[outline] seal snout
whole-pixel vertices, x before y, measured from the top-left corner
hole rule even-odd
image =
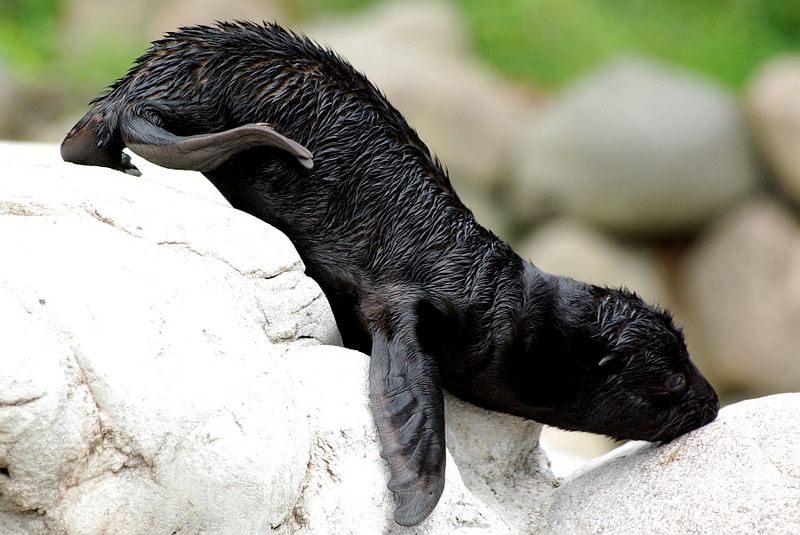
[[[675,406],[667,417],[667,422],[651,441],[658,442],[669,442],[682,435],[695,430],[712,422],[718,414],[720,406],[718,397],[715,391],[708,384],[708,391],[700,395],[695,392],[690,392],[685,402]]]

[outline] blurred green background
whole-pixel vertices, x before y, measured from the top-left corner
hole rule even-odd
[[[650,54],[709,75],[733,87],[740,88],[754,68],[765,59],[781,51],[797,50],[800,42],[800,3],[795,0],[663,0],[658,2],[643,0],[456,0],[467,20],[470,38],[480,56],[499,71],[511,77],[529,81],[548,88],[558,87],[596,63],[622,51],[637,51]],[[58,33],[66,0],[4,0],[0,5],[0,53],[16,73],[30,81],[40,80],[56,73],[72,85],[101,84],[123,72],[147,41],[112,44],[66,64]],[[355,11],[379,0],[285,0],[281,5],[292,20],[302,21],[324,13]],[[74,69],[75,63],[83,64],[83,68]]]

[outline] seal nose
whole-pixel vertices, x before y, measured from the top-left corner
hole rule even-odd
[[[719,399],[715,391],[711,390],[712,395],[705,404],[701,412],[700,426],[704,426],[714,420],[718,414],[720,407]]]

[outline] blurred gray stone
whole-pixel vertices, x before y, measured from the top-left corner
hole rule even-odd
[[[482,226],[490,230],[502,239],[508,241],[512,233],[510,227],[509,214],[499,206],[494,197],[485,188],[477,187],[468,183],[462,183],[454,186],[456,189],[458,197],[466,207],[470,209],[478,223]]]
[[[504,178],[513,143],[532,106],[529,98],[512,89],[473,57],[466,44],[464,25],[457,10],[445,1],[416,1],[383,3],[355,16],[320,20],[305,28],[305,32],[316,41],[330,46],[368,76],[406,117],[430,148],[450,170],[454,184],[466,183],[483,191]]]
[[[156,38],[165,32],[174,30],[180,27],[198,24],[212,24],[217,21],[232,20],[248,20],[256,22],[267,21],[285,21],[286,16],[279,0],[172,0],[158,2],[153,10],[147,27],[149,36]]]
[[[800,389],[800,227],[789,211],[774,202],[756,199],[735,210],[712,228],[688,254],[682,272],[680,293],[688,322],[687,333],[695,342],[705,370],[718,387],[760,394]]]
[[[260,21],[282,20],[285,16],[278,0],[142,0],[138,2],[130,2],[126,0],[65,0],[63,8],[63,23],[61,29],[62,50],[68,58],[82,57],[89,53],[91,49],[108,43],[133,49],[140,43],[142,54],[148,42],[160,38],[165,32],[174,30],[181,26],[202,23],[212,23],[217,20],[242,19]]]
[[[665,445],[634,442],[621,447],[567,479],[553,494],[553,502],[534,531],[539,535],[586,534],[620,535],[625,534],[671,535],[675,534],[718,535],[796,535],[800,530],[800,394],[785,394],[741,402],[722,409],[716,421]]]
[[[568,219],[560,219],[539,228],[516,249],[520,255],[533,261],[536,266],[545,271],[600,285],[615,287],[625,287],[636,292],[649,302],[666,305],[668,301],[668,292],[655,257],[652,252],[643,247],[637,249],[620,243],[582,223]]]
[[[647,60],[630,58],[611,61],[571,87],[550,108],[536,115],[518,147],[511,199],[517,218],[524,222],[533,220],[545,212],[564,212],[621,233],[644,235],[662,235],[693,229],[753,187],[758,178],[747,140],[746,131],[734,96],[705,80]]]
[[[800,203],[800,56],[788,56],[771,61],[758,73],[752,83],[749,91],[748,106],[759,146],[781,187],[796,203]]]

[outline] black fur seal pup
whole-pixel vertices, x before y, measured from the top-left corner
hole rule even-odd
[[[717,394],[689,359],[683,336],[670,317],[627,291],[599,287],[542,272],[481,226],[456,195],[446,172],[386,98],[364,77],[334,53],[276,25],[238,22],[184,28],[154,43],[125,76],[92,102],[89,112],[72,129],[60,147],[64,160],[136,173],[122,147],[165,167],[201,171],[233,205],[281,229],[295,243],[310,276],[320,284],[331,304],[346,346],[371,354],[369,384],[372,409],[391,474],[388,486],[398,497],[394,518],[401,525],[417,525],[433,510],[443,490],[445,461],[443,388],[477,405],[567,429],[601,433],[620,439],[667,441],[712,421],[718,412]]]

